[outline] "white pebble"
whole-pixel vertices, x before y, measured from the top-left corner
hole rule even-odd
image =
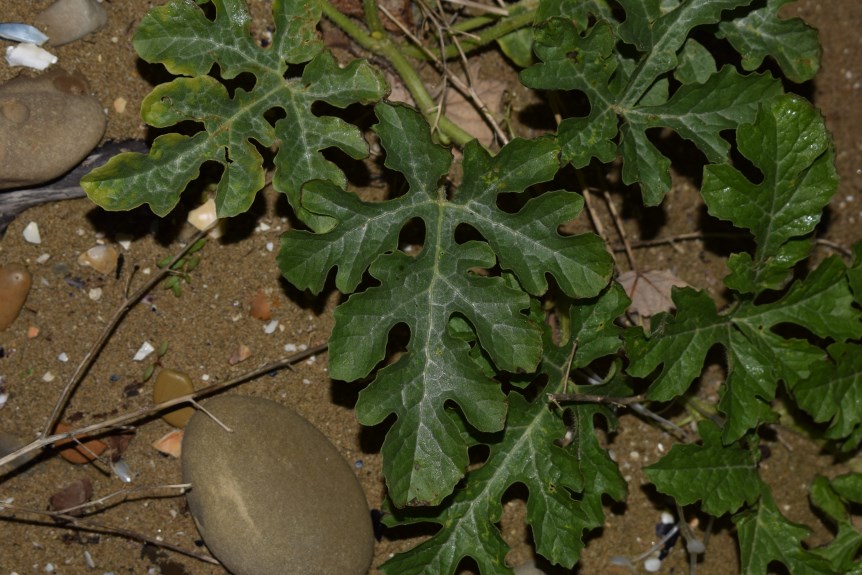
[[[661,515],[661,523],[666,525],[670,525],[675,523],[675,519],[672,514],[671,514],[667,512],[662,512]]]
[[[264,326],[264,332],[267,334],[273,334],[278,326],[278,320],[272,320]]]
[[[266,244],[266,248],[268,252],[272,252],[274,248],[274,246],[273,242],[267,242]]]
[[[138,350],[133,358],[134,361],[142,361],[152,353],[156,350],[151,343],[145,341]]]
[[[284,345],[284,351],[289,353],[293,353],[297,351],[297,347],[296,344],[290,343]]]
[[[64,363],[68,362],[69,359],[67,354],[64,352],[63,352],[59,354],[57,359],[62,362]]]
[[[54,380],[55,376],[49,371],[42,376],[42,381],[48,383]]]
[[[311,381],[305,378],[302,381],[303,384],[307,385],[311,383]]]
[[[94,569],[95,569],[96,566],[94,561],[90,553],[86,550],[84,550],[83,553],[85,562],[89,568]]]
[[[102,288],[91,288],[88,293],[89,298],[94,301],[99,301],[102,295]]]
[[[43,253],[45,254],[40,255],[35,261],[40,264],[44,263],[50,259],[51,255],[47,253]]]
[[[23,237],[28,243],[37,244],[41,244],[41,237],[38,225],[34,222],[30,221],[26,226],[23,231]]]
[[[644,561],[644,569],[648,572],[654,573],[660,571],[662,561],[657,558],[650,558]]]
[[[8,393],[0,393],[0,408],[2,408],[6,403],[8,399]]]

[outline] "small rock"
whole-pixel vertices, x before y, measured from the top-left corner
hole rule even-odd
[[[264,321],[268,321],[272,319],[272,312],[270,304],[266,295],[263,290],[258,290],[252,298],[251,303],[250,314],[253,318]]]
[[[32,279],[28,270],[22,264],[8,264],[0,268],[0,333],[14,323],[25,303],[30,290]]]
[[[351,468],[325,436],[307,421],[288,408],[266,399],[240,396],[221,396],[204,403],[207,410],[233,431],[228,432],[205,413],[197,411],[186,428],[182,448],[182,480],[193,484],[188,496],[189,507],[207,547],[235,575],[263,575],[335,573],[342,575],[364,575],[370,566],[373,550],[372,523],[364,494]]]
[[[58,448],[71,443],[77,445],[60,450],[59,455],[73,464],[84,464],[91,461],[103,453],[107,447],[105,443],[97,439],[92,439],[85,436],[76,438],[82,445],[77,444],[73,439],[69,438],[60,440],[54,443],[53,447]],[[73,430],[73,427],[60,421],[55,428],[55,433],[63,433]]]
[[[190,377],[184,373],[170,369],[161,369],[154,384],[153,399],[156,405],[194,392],[194,387]],[[179,428],[184,428],[195,411],[193,407],[180,407],[163,414],[162,419],[172,426]]]
[[[38,184],[59,177],[81,162],[99,142],[105,130],[106,117],[97,98],[89,95],[89,87],[81,77],[57,69],[35,78],[19,77],[0,85],[0,189],[15,188]]]
[[[67,485],[59,491],[52,495],[49,502],[50,509],[55,511],[62,512],[68,509],[79,506],[87,502],[93,496],[93,487],[89,478],[84,477]],[[76,509],[67,513],[73,516],[81,516],[83,509]]]
[[[49,43],[54,46],[60,46],[77,40],[99,29],[107,23],[107,13],[100,3],[94,0],[58,0],[54,4],[43,11],[36,17],[35,24],[49,36]]]
[[[118,256],[117,250],[111,246],[103,245],[97,245],[80,254],[78,258],[78,263],[83,266],[90,266],[100,273],[104,275],[110,274],[114,272],[117,266]]]
[[[252,353],[249,347],[243,344],[240,344],[230,357],[228,361],[229,365],[234,365],[243,361],[251,357]]]

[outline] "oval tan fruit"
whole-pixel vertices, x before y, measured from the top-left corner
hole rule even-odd
[[[13,324],[28,297],[32,281],[29,271],[23,265],[14,263],[0,267],[0,331],[4,330]]]
[[[224,396],[209,400],[203,406],[232,431],[228,432],[201,410],[195,413],[185,430],[181,456],[183,481],[192,485],[188,498],[190,509],[203,539],[212,553],[235,575],[308,575],[315,574],[364,575],[370,566],[373,550],[372,524],[364,494],[350,467],[323,434],[294,411],[267,399],[239,396]]]
[[[170,369],[162,369],[159,373],[154,384],[153,399],[156,404],[162,403],[195,392],[190,376],[182,372]],[[172,426],[179,428],[184,428],[195,411],[192,407],[181,407],[162,414],[162,419]]]

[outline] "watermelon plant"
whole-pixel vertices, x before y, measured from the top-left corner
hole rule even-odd
[[[120,154],[81,181],[91,200],[107,210],[127,210],[146,203],[158,215],[168,214],[207,161],[223,166],[214,194],[219,218],[246,212],[266,181],[262,148],[272,149],[272,187],[285,195],[300,224],[283,235],[276,263],[288,282],[319,294],[330,276],[348,299],[336,309],[328,366],[334,380],[367,380],[355,413],[365,426],[392,420],[382,450],[388,497],[386,524],[433,523],[440,528],[422,544],[387,561],[385,573],[454,573],[462,559],[470,556],[484,575],[511,573],[499,528],[503,494],[516,482],[527,488],[527,519],[538,554],[569,569],[579,561],[585,534],[604,523],[603,496],[623,501],[627,483],[595,432],[599,421],[616,426],[615,405],[688,404],[710,348],[722,347],[726,371],[719,398],[691,440],[682,441],[645,472],[658,491],[714,517],[730,515],[737,528],[742,573],[763,573],[775,561],[796,573],[858,572],[862,536],[849,519],[848,507],[861,501],[858,474],[814,481],[811,500],[839,529],[832,543],[812,550],[801,544],[808,531],[784,517],[758,471],[760,429],[777,421],[776,395],[781,388],[791,404],[822,426],[822,437],[849,452],[862,442],[862,410],[857,399],[862,381],[862,243],[848,265],[835,255],[806,268],[820,216],[838,186],[831,142],[819,112],[808,101],[785,92],[776,71],[795,83],[811,79],[819,67],[817,33],[800,21],[777,16],[785,0],[526,0],[472,15],[460,13],[440,43],[419,47],[385,27],[377,3],[364,0],[364,23],[324,1],[274,0],[272,43],[263,47],[249,34],[250,16],[243,0],[173,1],[152,9],[135,34],[134,47],[145,61],[161,64],[177,78],[156,87],[143,103],[142,118],[153,127],[198,126],[157,136],[148,154]],[[672,309],[639,326],[628,321],[629,298],[617,282],[609,249],[596,234],[560,234],[560,226],[580,216],[585,196],[561,175],[622,162],[621,180],[641,192],[627,201],[657,206],[671,187],[671,161],[655,141],[655,129],[671,130],[705,158],[700,192],[710,214],[750,233],[753,249],[734,253],[727,259],[729,303],[719,306],[703,289],[674,288]],[[589,111],[564,114],[555,131],[484,147],[439,108],[417,71],[419,59],[446,62],[495,45],[519,68],[522,84],[563,105],[577,93]],[[355,160],[367,157],[371,141],[378,145],[386,168],[404,179],[383,201],[364,201],[352,188],[332,148]],[[324,16],[374,59],[339,62],[324,45],[317,27]],[[388,102],[384,70],[371,62],[385,62],[411,94],[416,106]],[[365,105],[377,119],[368,133],[332,111]],[[573,374],[610,365],[612,372],[592,386]],[[404,228],[419,225],[422,243],[407,250],[399,238]],[[704,546],[684,528],[693,565]],[[471,464],[470,447],[486,445],[487,457]],[[407,333],[396,356],[389,345],[393,333]],[[254,80],[231,85],[241,74]]]

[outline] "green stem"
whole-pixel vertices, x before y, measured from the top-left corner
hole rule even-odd
[[[477,39],[467,37],[459,41],[460,48],[464,53],[468,53],[479,48],[483,47],[508,34],[533,23],[537,4],[536,0],[526,0],[521,3],[513,6],[509,16],[498,20],[496,24],[487,28],[476,34]],[[452,26],[452,30],[458,32],[465,32],[477,28],[494,20],[493,18],[485,16],[468,20]],[[403,50],[407,56],[428,60],[428,58],[419,47],[407,46]],[[458,46],[450,44],[443,49],[443,58],[448,60],[459,56]],[[519,7],[524,9],[518,12]]]
[[[377,4],[375,0],[363,0],[363,4],[366,22],[369,29],[371,31],[372,37],[382,36],[384,34],[384,30],[377,8]]]
[[[324,15],[365,49],[388,60],[396,71],[417,104],[419,110],[429,124],[438,126],[440,140],[445,144],[452,142],[462,147],[474,137],[455,124],[443,115],[438,115],[435,103],[415,69],[403,55],[404,47],[393,42],[387,33],[375,30],[371,35],[339,11],[327,0],[318,0]]]

